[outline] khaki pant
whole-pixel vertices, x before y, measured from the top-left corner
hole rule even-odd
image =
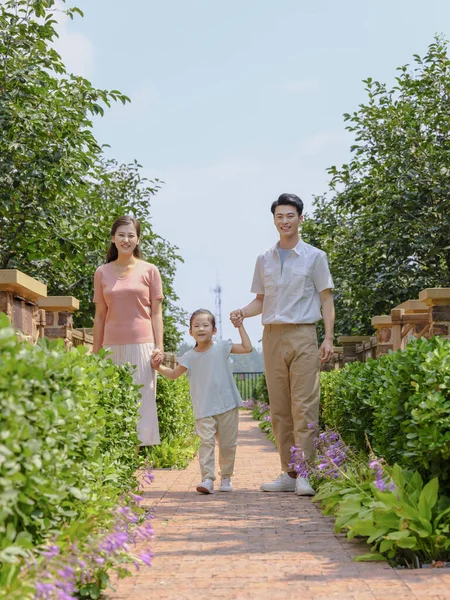
[[[222,477],[230,477],[233,475],[238,433],[239,412],[236,408],[221,414],[195,420],[196,430],[201,440],[201,444],[199,450],[199,460],[202,480],[209,478],[215,481],[215,443],[217,438],[219,449],[219,461],[220,473]]]
[[[295,445],[302,449],[308,461],[314,457],[314,447],[315,427],[318,421],[320,393],[319,385],[320,365],[317,338],[315,325],[292,325],[268,325],[264,327],[263,340],[264,363],[269,397],[273,431],[283,471],[287,472],[293,469],[288,467],[291,458],[291,447]],[[311,424],[314,429],[307,426]]]

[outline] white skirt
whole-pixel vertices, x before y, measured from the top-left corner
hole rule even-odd
[[[134,379],[137,384],[145,386],[140,388],[141,398],[141,404],[139,408],[140,418],[138,425],[138,435],[141,445],[146,446],[150,446],[160,444],[156,402],[156,373],[151,366],[151,356],[152,352],[155,347],[155,343],[142,343],[138,344],[114,345],[108,347],[111,352],[111,358],[115,364],[121,365],[128,362],[135,366]]]

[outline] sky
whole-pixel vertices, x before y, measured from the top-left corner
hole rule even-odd
[[[137,159],[147,177],[165,181],[151,205],[153,230],[178,247],[184,262],[177,269],[175,284],[180,306],[190,313],[200,307],[215,311],[214,287],[221,284],[223,338],[240,339],[229,321],[229,312],[248,303],[253,297],[250,290],[256,256],[278,240],[269,206],[283,191],[298,194],[305,202],[305,212],[312,214],[314,197],[328,191],[328,167],[349,162],[352,138],[345,128],[343,113],[356,111],[367,98],[362,81],[369,77],[393,85],[397,66],[413,63],[413,53],[423,55],[437,33],[450,38],[450,3],[446,0],[379,0],[370,4],[356,0],[279,0],[229,0],[225,2],[205,0],[67,0],[84,11],[84,18],[60,19],[60,38],[56,46],[70,71],[88,78],[95,87],[120,90],[131,98],[131,104],[114,106],[93,123],[98,142],[111,145],[106,154],[124,163]],[[245,321],[254,346],[258,347],[263,332],[259,316]]]

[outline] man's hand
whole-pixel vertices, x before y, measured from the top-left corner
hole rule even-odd
[[[332,355],[334,351],[333,344],[332,340],[325,338],[321,345],[319,353],[320,359],[321,362],[324,363],[328,362]]]
[[[154,370],[157,370],[163,362],[164,356],[160,349],[156,349],[152,351],[151,361],[151,365]]]
[[[242,309],[236,309],[230,313],[230,319],[233,325],[237,328],[241,327],[243,323],[244,317]]]

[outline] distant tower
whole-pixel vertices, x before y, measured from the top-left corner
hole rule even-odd
[[[222,290],[219,281],[213,291],[215,294],[215,312],[216,324],[218,335],[217,333],[219,339],[222,340],[222,321],[221,300],[221,296]]]

